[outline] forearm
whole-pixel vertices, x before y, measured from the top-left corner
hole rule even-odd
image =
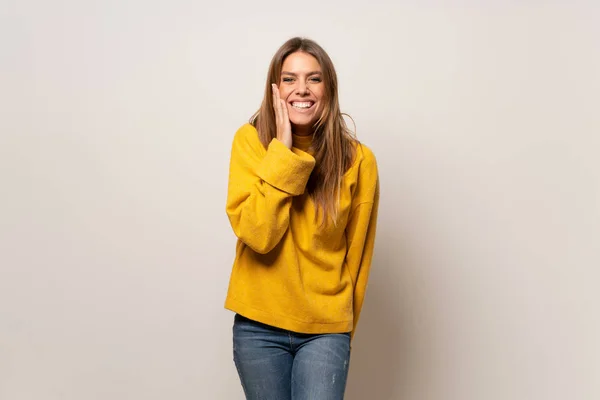
[[[282,143],[275,139],[270,144],[264,157],[255,165],[248,165],[241,151],[234,151],[231,165],[227,207],[227,213],[236,236],[254,250],[260,253],[266,253],[273,249],[279,242],[288,228],[289,220],[289,211],[293,197],[302,194],[314,165],[314,159],[308,154],[297,154],[286,148]]]

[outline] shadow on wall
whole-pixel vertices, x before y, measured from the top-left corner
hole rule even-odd
[[[415,316],[416,304],[421,296],[419,290],[418,263],[410,252],[410,241],[404,239],[393,222],[388,220],[378,227],[376,250],[364,307],[353,343],[346,399],[351,400],[383,400],[414,399],[424,375],[420,373],[423,366],[418,357],[418,346],[424,342],[422,337],[419,341],[416,323],[424,317]]]

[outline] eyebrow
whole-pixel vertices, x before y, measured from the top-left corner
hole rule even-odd
[[[322,75],[322,72],[320,71],[312,71],[307,74],[308,75]],[[282,75],[286,75],[297,76],[297,74],[292,72],[282,71]]]

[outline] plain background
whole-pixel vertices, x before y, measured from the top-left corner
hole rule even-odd
[[[147,1],[3,0],[0,17],[0,400],[242,399],[231,352],[232,314],[223,307],[236,242],[224,211],[232,135],[260,105],[269,61],[282,42],[297,34],[315,39],[330,53],[339,74],[341,107],[355,118],[359,138],[373,149],[379,161],[382,188],[378,240],[364,313],[354,341],[347,399],[466,400],[594,400],[600,397],[600,7],[597,2],[535,1],[399,1],[392,5],[375,2],[252,2]]]

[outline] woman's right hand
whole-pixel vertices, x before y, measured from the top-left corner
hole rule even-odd
[[[277,139],[280,141],[290,149],[291,149],[293,140],[292,139],[292,132],[291,125],[288,114],[287,106],[284,100],[283,101],[280,97],[278,88],[276,84],[272,84],[273,96],[273,104],[275,115],[277,130]]]

